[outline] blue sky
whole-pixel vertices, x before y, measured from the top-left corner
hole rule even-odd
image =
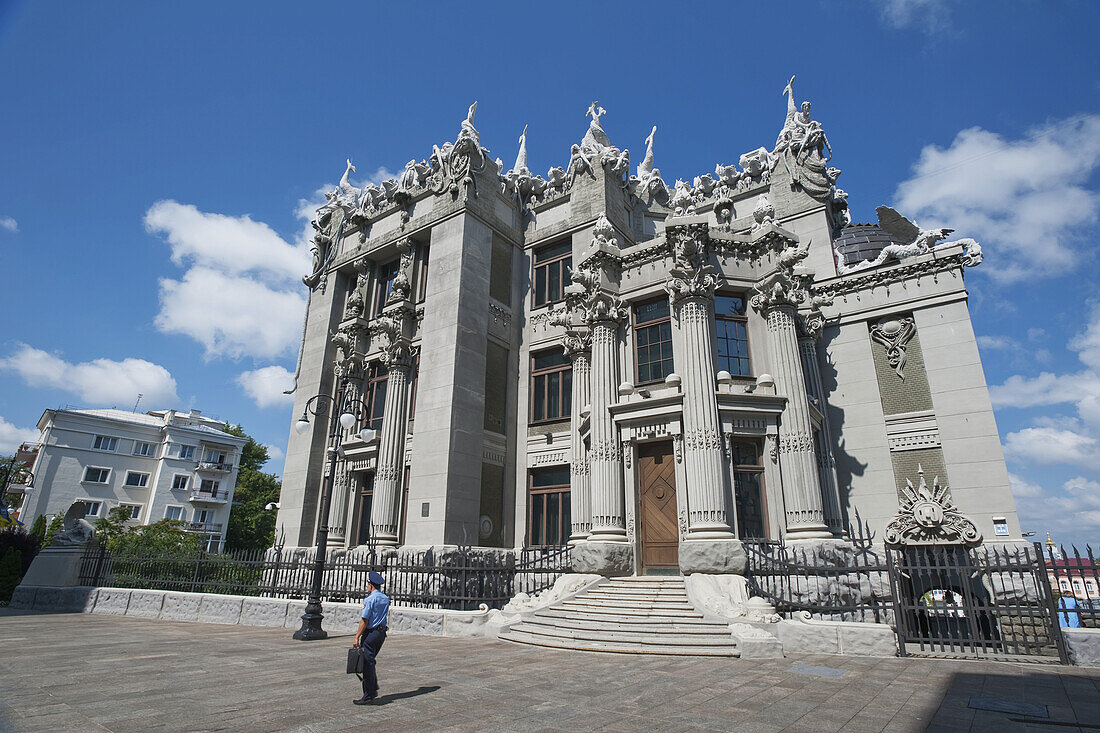
[[[890,203],[922,224],[950,226],[984,244],[986,262],[968,274],[972,314],[1025,529],[1076,542],[1100,540],[1100,275],[1092,234],[1100,212],[1100,55],[1092,35],[1100,24],[1100,6],[1092,2],[967,2],[916,0],[779,3],[273,3],[0,2],[0,207],[0,267],[6,274],[0,342],[0,451],[28,437],[43,409],[60,405],[131,407],[141,391],[141,408],[190,407],[239,423],[274,450],[270,470],[280,471],[291,415],[280,388],[296,357],[304,295],[307,214],[320,189],[336,183],[350,155],[360,181],[385,176],[452,136],[475,98],[483,143],[510,164],[525,123],[531,169],[562,165],[586,129],[585,110],[594,98],[609,111],[602,121],[614,144],[641,155],[650,126],[657,124],[656,161],[666,180],[689,179],[774,140],[786,111],[780,92],[792,73],[798,99],[809,99],[829,136],[856,221],[873,221],[876,205]]]

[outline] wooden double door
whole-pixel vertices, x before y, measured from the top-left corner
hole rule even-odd
[[[639,502],[638,509],[638,538],[642,572],[678,571],[678,544],[679,536],[674,453],[671,440],[651,443],[645,443],[638,446],[637,472]]]

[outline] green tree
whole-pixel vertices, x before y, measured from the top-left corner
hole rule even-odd
[[[228,427],[226,432],[248,439],[242,450],[233,502],[226,531],[226,545],[228,550],[248,550],[265,549],[271,546],[274,540],[276,513],[265,508],[270,504],[279,501],[281,482],[277,475],[262,472],[261,468],[269,459],[268,449],[256,441],[238,425]]]
[[[35,537],[38,541],[39,545],[45,545],[46,525],[45,515],[39,515],[35,520],[30,531],[31,536]]]
[[[50,522],[46,531],[43,543],[43,547],[47,547],[51,544],[55,534],[62,530],[64,519],[63,515],[57,514]]]
[[[110,547],[111,541],[125,533],[128,528],[128,523],[131,518],[131,512],[129,507],[119,506],[111,509],[106,517],[99,518],[95,524],[96,535],[100,542],[104,542]]]
[[[130,526],[106,539],[108,549],[117,556],[166,557],[189,557],[198,553],[200,546],[199,537],[184,530],[185,523],[178,520],[163,519],[155,523],[147,525]]]

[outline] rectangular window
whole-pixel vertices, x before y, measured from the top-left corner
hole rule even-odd
[[[167,506],[165,510],[165,519],[179,521],[183,521],[183,507],[179,506]]]
[[[84,505],[85,512],[84,515],[85,518],[95,518],[101,516],[102,502],[91,500],[83,500],[77,503]]]
[[[422,245],[420,268],[417,286],[417,303],[423,302],[426,298],[426,291],[428,276],[428,271],[430,256],[430,249],[429,245]]]
[[[135,441],[133,451],[133,455],[147,457],[154,455],[154,448],[153,444],[146,442]]]
[[[391,292],[393,284],[399,270],[399,260],[394,260],[390,262],[378,265],[376,269],[376,285],[375,306],[374,315],[380,314],[385,306]]]
[[[667,298],[663,297],[644,303],[640,303],[634,306],[635,357],[637,368],[637,385],[663,381],[673,370],[673,351],[671,331],[670,305]]]
[[[176,475],[173,477],[172,490],[186,490],[189,485],[189,481],[190,477],[186,475]]]
[[[717,371],[725,370],[734,376],[751,376],[751,370],[748,343],[745,306],[745,298],[738,296],[718,294],[715,298],[715,320],[717,340]]]
[[[505,240],[494,234],[492,241],[489,293],[491,297],[503,304],[511,306],[512,275],[512,246]]]
[[[195,446],[185,445],[181,445],[179,448],[179,458],[182,460],[193,460],[195,456]]]
[[[217,464],[221,465],[226,463],[227,453],[225,452],[212,449],[206,449],[203,460],[204,463]]]
[[[371,525],[370,521],[372,506],[373,495],[374,473],[366,475],[360,491],[359,509],[358,530],[358,545],[369,545]]]
[[[144,473],[131,471],[127,473],[124,485],[131,488],[142,488],[148,485],[149,473]]]
[[[133,521],[140,520],[141,512],[144,505],[123,503],[119,505],[129,510],[129,520]]]
[[[763,498],[763,469],[759,445],[756,441],[744,440],[733,440],[732,447],[734,470],[734,486],[738,537],[743,538],[766,538]]]
[[[538,250],[533,254],[534,266],[533,280],[534,286],[534,306],[539,306],[560,301],[564,298],[564,287],[570,283],[572,245],[571,238]]]
[[[208,479],[203,479],[200,484],[200,491],[210,494],[216,494],[220,481]]]
[[[535,423],[569,417],[571,404],[571,385],[572,371],[571,364],[560,348],[532,355],[531,410],[530,422]]]
[[[107,484],[110,473],[110,469],[106,468],[90,467],[86,467],[82,481],[88,483]]]
[[[570,473],[568,465],[564,465],[530,470],[528,513],[528,542],[530,546],[564,545],[568,540],[571,528],[570,497]]]
[[[111,452],[116,451],[118,443],[118,438],[114,437],[100,435],[96,435],[93,444],[93,449]]]
[[[509,350],[491,341],[486,340],[485,388],[483,428],[502,435],[506,434],[506,422],[508,367]]]
[[[381,430],[384,411],[386,392],[388,381],[388,369],[380,362],[372,362],[368,372],[368,377],[365,387],[364,402],[369,410],[365,418],[364,427],[369,427],[377,431]]]
[[[201,510],[195,510],[194,517],[194,522],[201,524],[208,524],[212,522],[213,516],[213,512],[210,510],[203,509]]]

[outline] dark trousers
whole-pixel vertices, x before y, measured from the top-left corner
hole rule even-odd
[[[375,697],[379,690],[376,671],[376,658],[386,638],[386,633],[382,628],[366,631],[361,640],[361,645],[363,661],[363,676],[362,685],[364,696]]]

